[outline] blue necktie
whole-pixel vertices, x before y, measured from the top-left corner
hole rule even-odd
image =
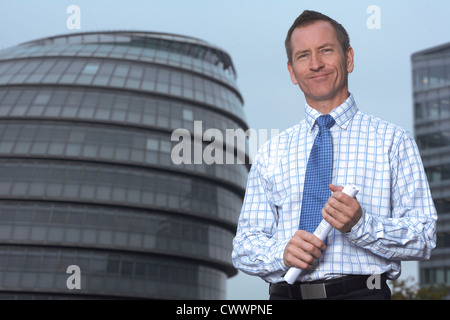
[[[335,120],[329,115],[322,115],[315,121],[319,128],[319,132],[315,139],[314,144],[311,150],[307,165],[304,184],[301,213],[300,218],[299,230],[304,230],[313,233],[322,220],[322,216],[321,211],[331,194],[329,187],[332,177],[332,163],[333,159],[332,142],[332,137],[329,129],[335,124]]]

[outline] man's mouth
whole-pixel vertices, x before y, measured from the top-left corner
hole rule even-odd
[[[331,74],[332,73],[327,72],[329,73],[323,73],[317,74],[310,76],[310,79],[317,80],[325,79],[327,76]]]

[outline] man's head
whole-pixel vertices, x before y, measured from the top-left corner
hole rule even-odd
[[[350,41],[349,36],[347,32],[343,26],[333,19],[321,13],[315,11],[305,10],[294,22],[288,31],[287,36],[285,40],[285,47],[287,55],[288,61],[292,64],[292,47],[291,40],[292,34],[296,28],[309,25],[315,22],[320,21],[326,21],[330,23],[333,27],[336,33],[336,36],[342,48],[342,52],[347,52],[350,46]]]
[[[302,90],[309,105],[323,113],[327,113],[345,101],[348,96],[348,74],[353,71],[353,50],[350,46],[347,33],[340,24],[325,15],[311,11],[305,11],[298,17],[289,31],[286,41],[286,45],[288,56],[288,69],[290,73],[292,82]]]

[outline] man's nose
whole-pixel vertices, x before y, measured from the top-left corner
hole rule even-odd
[[[311,71],[318,71],[324,67],[324,64],[320,56],[321,55],[316,54],[312,54],[311,57],[310,61],[310,65],[309,67]]]

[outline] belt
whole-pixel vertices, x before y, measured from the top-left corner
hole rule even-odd
[[[350,275],[328,280],[321,280],[309,282],[297,282],[291,285],[285,282],[271,284],[269,291],[271,295],[300,300],[317,299],[322,299],[348,293],[356,290],[368,288],[367,282],[371,275]],[[381,283],[384,284],[387,278],[385,274],[381,274]]]

